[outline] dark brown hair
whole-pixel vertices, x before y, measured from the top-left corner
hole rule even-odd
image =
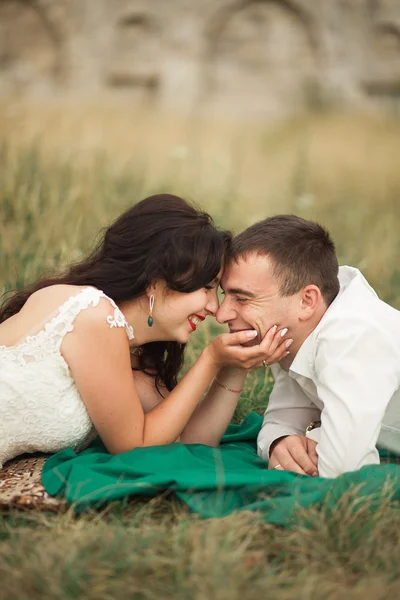
[[[0,323],[20,311],[31,294],[40,289],[56,284],[88,285],[98,288],[117,303],[136,298],[143,294],[154,279],[164,279],[169,289],[187,293],[208,285],[217,275],[221,267],[221,262],[228,252],[231,236],[229,232],[217,229],[209,215],[176,196],[167,194],[160,194],[146,198],[126,211],[107,229],[99,244],[85,260],[70,267],[65,274],[40,280],[15,293],[0,307]],[[182,365],[185,344],[170,342],[154,342],[143,344],[138,369],[156,376],[156,386],[165,385],[169,391],[176,385],[178,372]]]
[[[256,253],[270,257],[273,264],[273,274],[280,284],[280,293],[283,297],[295,294],[307,285],[312,284],[318,286],[328,307],[339,293],[338,264],[334,244],[328,231],[316,222],[306,220],[295,215],[289,214],[270,217],[253,225],[235,237],[232,243],[231,253],[235,260],[250,253]]]

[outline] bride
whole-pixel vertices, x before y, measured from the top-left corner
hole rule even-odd
[[[0,309],[0,465],[23,452],[55,452],[67,447],[82,450],[98,433],[110,453],[120,453],[139,446],[162,445],[176,441],[217,445],[232,416],[241,392],[243,372],[280,359],[286,350],[279,335],[271,331],[252,347],[242,346],[257,337],[256,330],[218,335],[201,353],[197,361],[178,384],[177,377],[183,361],[185,344],[207,316],[214,316],[218,307],[217,291],[225,257],[229,251],[230,233],[215,228],[209,215],[196,209],[177,196],[162,194],[147,198],[126,211],[107,229],[101,242],[87,259],[70,267],[64,275],[41,280],[8,298]]]

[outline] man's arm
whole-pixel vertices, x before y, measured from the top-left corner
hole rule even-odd
[[[258,454],[265,460],[269,460],[273,443],[275,447],[291,445],[298,446],[300,435],[303,439],[307,426],[313,421],[320,420],[320,411],[309,399],[298,384],[278,365],[273,365],[271,369],[275,379],[275,383],[264,418],[263,425],[257,440]],[[304,470],[291,468],[282,464],[283,468],[304,472]],[[283,440],[278,442],[278,438],[283,438],[289,436]],[[308,453],[304,449],[304,454]]]
[[[341,317],[340,323],[332,321],[320,332],[315,355],[315,368],[318,397],[325,404],[321,414],[321,426],[317,448],[319,472],[320,476],[334,477],[344,472],[358,469],[367,464],[379,464],[379,456],[376,448],[376,444],[387,405],[399,385],[399,365],[400,357],[397,349],[386,331],[380,328],[379,324],[371,324],[352,314]]]

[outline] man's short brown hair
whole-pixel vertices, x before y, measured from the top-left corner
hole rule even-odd
[[[304,219],[295,215],[289,214],[274,216],[256,223],[235,237],[232,246],[232,257],[236,260],[252,253],[268,256],[271,260],[273,265],[273,274],[280,284],[279,292],[283,296],[292,296],[306,286],[312,284],[318,286],[328,307],[339,293],[338,268],[338,262],[334,244],[328,231],[318,223]]]

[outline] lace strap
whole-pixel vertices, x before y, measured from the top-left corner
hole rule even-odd
[[[99,290],[88,286],[67,300],[62,304],[53,318],[50,317],[44,328],[37,333],[26,337],[24,342],[12,347],[0,346],[0,355],[24,365],[28,362],[40,360],[59,351],[64,337],[69,332],[73,330],[74,326],[74,320],[81,311],[87,308],[91,305],[94,307],[98,305],[100,298],[104,297],[109,301],[113,309],[113,313],[107,316],[106,320],[110,327],[124,327],[129,340],[134,339],[133,329],[128,323],[126,319],[114,301]]]
[[[76,317],[82,310],[86,309],[91,305],[94,307],[98,305],[100,298],[106,298],[113,307],[113,314],[108,315],[106,319],[111,328],[116,327],[124,327],[126,331],[129,340],[134,339],[133,329],[128,323],[123,314],[114,301],[101,291],[92,287],[87,287],[77,294],[68,299],[60,308],[57,316],[48,324],[53,329],[57,330],[58,334],[62,337],[67,333],[73,329],[73,323]]]
[[[109,300],[114,309],[113,315],[109,315],[106,319],[111,328],[116,327],[125,327],[126,332],[129,340],[134,340],[134,334],[132,326],[129,325],[125,317],[114,301],[103,293],[104,292],[99,291],[99,294],[103,297]]]

